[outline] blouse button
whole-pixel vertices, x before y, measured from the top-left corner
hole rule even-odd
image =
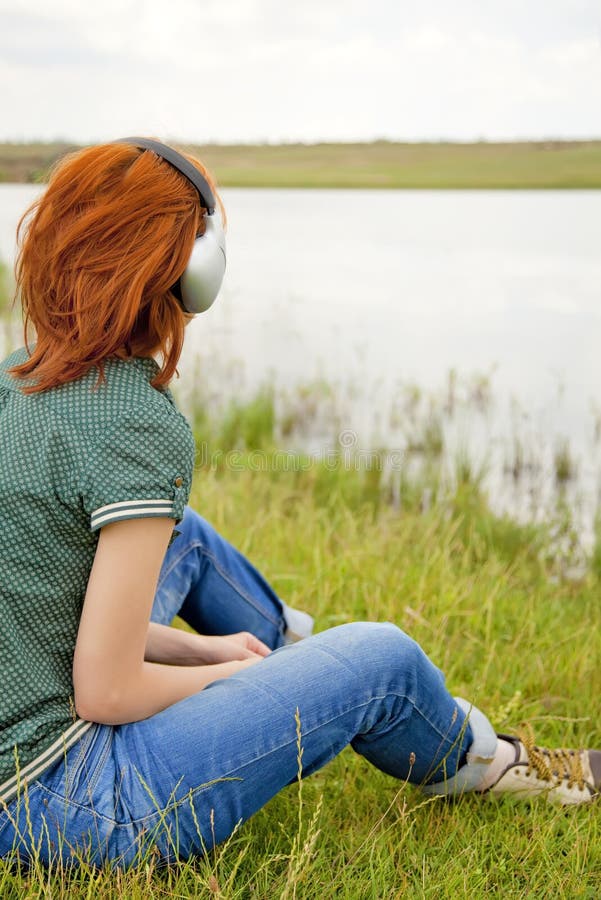
[[[183,479],[181,476],[177,476],[174,480],[174,484],[177,488],[181,487],[183,483]]]

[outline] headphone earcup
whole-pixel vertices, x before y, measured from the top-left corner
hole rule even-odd
[[[205,233],[196,239],[188,264],[178,283],[176,292],[183,307],[188,313],[197,314],[208,310],[217,297],[224,277],[226,265],[226,252],[225,235],[219,210],[217,207],[213,214],[204,216]]]

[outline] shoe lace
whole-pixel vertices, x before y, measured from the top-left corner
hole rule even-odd
[[[580,790],[584,790],[586,782],[582,764],[581,752],[570,749],[549,749],[535,745],[532,728],[528,723],[524,723],[518,734],[519,738],[525,747],[527,752],[529,766],[527,772],[534,770],[539,779],[554,784],[558,784],[562,781],[566,780],[569,789],[577,785]]]

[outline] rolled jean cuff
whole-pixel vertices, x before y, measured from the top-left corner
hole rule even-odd
[[[456,697],[456,701],[461,710],[465,713],[471,729],[473,739],[466,756],[466,763],[451,777],[439,782],[421,786],[422,792],[428,795],[456,796],[476,789],[482,782],[489,766],[494,758],[498,740],[495,731],[487,718],[480,710],[464,699]]]

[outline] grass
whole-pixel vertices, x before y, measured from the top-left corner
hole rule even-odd
[[[440,469],[441,428],[428,399],[415,385],[406,389],[395,413],[414,436],[415,451],[424,454],[427,464],[418,469],[404,464],[392,479],[384,449],[358,461],[341,446],[326,462],[277,451],[281,438],[302,431],[332,399],[327,385],[319,383],[302,390],[276,413],[274,394],[262,390],[247,403],[233,402],[218,415],[200,401],[188,414],[196,433],[198,453],[191,503],[263,570],[281,596],[316,616],[318,630],[356,619],[394,621],[414,636],[446,674],[451,692],[468,697],[489,713],[497,729],[510,730],[525,719],[532,723],[541,744],[601,746],[598,700],[601,693],[601,635],[598,610],[601,591],[601,517],[597,523],[597,544],[578,580],[561,577],[570,564],[558,565],[558,538],[572,535],[569,509],[564,506],[548,527],[522,526],[491,513],[482,490],[482,474],[462,448],[454,461],[454,478],[442,485]],[[453,805],[423,798],[415,789],[381,774],[348,749],[322,771],[278,795],[224,844],[205,857],[158,870],[152,857],[131,872],[95,871],[84,863],[78,873],[0,863],[0,898],[16,898],[227,898],[243,900],[334,898],[392,900],[402,897],[434,898],[595,898],[601,877],[601,806],[564,810],[538,802],[529,807],[507,798],[497,802],[468,795]],[[447,401],[450,409],[469,401],[455,372],[450,380]],[[479,383],[476,393],[483,403],[488,393]]]
[[[451,690],[487,710],[498,728],[508,730],[525,718],[532,722],[541,744],[601,744],[598,701],[601,690],[601,642],[598,607],[601,585],[598,556],[580,581],[553,581],[545,531],[492,516],[475,480],[465,473],[454,489],[424,511],[419,490],[404,482],[401,511],[382,501],[383,481],[340,460],[338,468],[315,463],[294,469],[272,451],[241,448],[235,470],[223,458],[211,466],[199,456],[191,502],[264,571],[282,597],[314,613],[319,630],[353,619],[392,620],[411,633],[445,672]],[[85,866],[77,873],[14,870],[0,863],[1,898],[165,898],[337,898],[385,900],[402,897],[447,898],[520,897],[594,898],[601,878],[601,807],[561,810],[540,802],[529,807],[506,798],[499,802],[467,796],[453,805],[425,799],[413,788],[381,774],[347,748],[333,763],[306,781],[286,789],[210,856],[157,871],[152,860],[128,873],[96,872]],[[253,439],[266,448],[267,435],[255,431]],[[199,425],[198,442],[206,438],[205,426]]]
[[[551,141],[500,143],[400,143],[382,140],[371,143],[340,143],[268,145],[182,145],[200,157],[215,175],[222,186],[304,188],[349,188],[486,189],[601,188],[601,141]],[[65,142],[24,144],[8,143],[0,144],[0,181],[21,182],[43,182],[52,163],[75,146]]]

